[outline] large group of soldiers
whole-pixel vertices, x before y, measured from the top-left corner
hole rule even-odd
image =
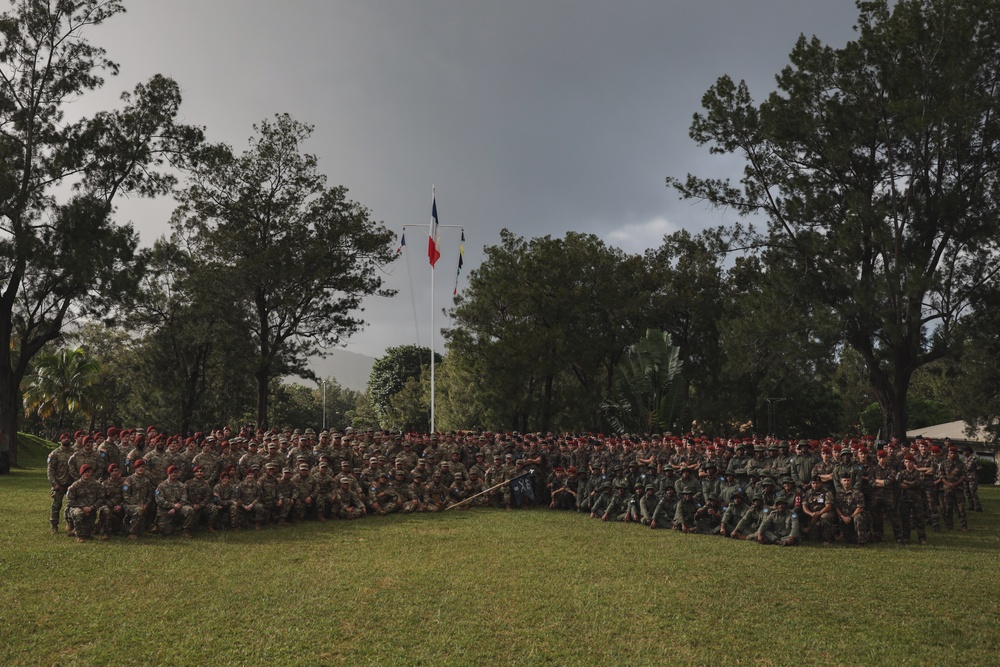
[[[953,529],[956,513],[961,531],[968,531],[968,509],[982,511],[977,484],[977,457],[973,451],[918,438],[911,444],[864,439],[791,442],[772,437],[727,439],[680,436],[625,437],[503,433],[394,434],[383,432],[258,431],[221,429],[188,437],[168,436],[151,426],[144,430],[108,428],[106,433],[63,435],[47,461],[51,491],[50,529],[56,534],[64,516],[67,533],[81,541],[121,534],[135,540],[148,533],[191,536],[194,530],[238,530],[395,513],[438,512],[454,507],[514,508],[533,505],[582,512],[597,519],[790,546],[807,539],[824,545],[839,541],[860,546],[883,540],[887,522],[897,543],[926,542],[927,530]]]

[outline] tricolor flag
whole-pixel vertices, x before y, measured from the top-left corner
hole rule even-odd
[[[462,267],[463,267],[464,249],[464,244],[465,240],[464,233],[464,228],[461,233],[461,241],[459,251],[460,249],[456,279],[455,286],[453,291],[453,295],[457,295],[457,291],[458,283]]]
[[[402,252],[406,244],[405,237],[405,231],[401,236],[399,248],[398,246],[396,253],[399,254]]]
[[[432,218],[430,226],[428,248],[428,255],[430,264],[433,268],[441,255],[438,245],[439,236],[438,223],[438,216],[436,208],[436,195],[432,195]]]

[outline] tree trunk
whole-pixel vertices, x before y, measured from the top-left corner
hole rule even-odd
[[[5,475],[10,473],[11,468],[17,465],[17,437],[18,423],[21,407],[19,388],[15,373],[7,366],[0,364],[0,475]]]
[[[268,425],[267,413],[268,407],[269,389],[268,384],[269,374],[266,369],[258,369],[255,374],[257,389],[257,428],[266,430]]]

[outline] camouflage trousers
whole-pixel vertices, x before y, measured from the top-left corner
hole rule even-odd
[[[234,500],[224,500],[214,506],[216,510],[216,517],[224,517],[228,516],[231,527],[235,528],[239,525],[238,508],[237,502]]]
[[[862,545],[868,543],[868,530],[869,516],[867,512],[863,511],[848,518],[850,519],[846,522],[841,519],[838,524],[841,532],[846,542],[855,543]]]
[[[965,479],[964,486],[964,491],[969,511],[982,512],[983,510],[978,491],[978,481],[976,477],[972,476]]]
[[[113,507],[107,506],[102,506],[98,512],[98,522],[100,526],[100,530],[103,535],[110,535],[123,532],[125,523],[126,512],[124,505],[116,512]]]
[[[761,533],[765,544],[775,544],[781,546],[788,546],[794,543],[792,534],[784,535],[768,530]]]
[[[190,506],[185,505],[178,509],[174,508],[174,514],[170,514],[170,510],[158,509],[156,517],[156,523],[159,534],[163,536],[168,536],[172,534],[179,528],[187,525],[188,519],[193,510]]]
[[[68,510],[73,523],[74,529],[78,538],[88,538],[92,536],[97,518],[97,511],[93,510],[89,513],[85,513],[84,509],[79,507],[73,507]]]
[[[926,522],[931,524],[936,529],[940,529],[941,525],[940,520],[940,507],[938,489],[936,485],[927,485],[925,492],[925,510]]]
[[[125,513],[129,528],[129,535],[140,535],[146,529],[150,513],[148,509],[143,509],[142,505],[126,505],[125,509]]]
[[[298,521],[303,521],[306,517],[307,513],[310,513],[317,505],[316,500],[311,498],[312,502],[307,503],[305,499],[299,499],[294,501],[294,504],[291,508],[291,515]]]
[[[899,508],[900,519],[902,531],[902,537],[904,541],[909,540],[911,536],[911,531],[915,530],[919,539],[926,539],[925,523],[926,519],[924,507],[924,499],[915,493],[908,493],[904,492],[901,496],[901,500]]]
[[[871,519],[872,538],[874,542],[882,542],[884,535],[884,523],[887,518],[890,522],[893,533],[893,538],[898,541],[903,539],[902,527],[894,496],[889,492],[873,494],[869,507]]]
[[[50,524],[54,527],[58,526],[61,520],[61,515],[63,502],[66,492],[65,488],[60,487],[59,489],[52,489],[50,493],[52,500],[50,511]],[[67,519],[69,519],[69,514],[67,511]]]
[[[184,530],[189,532],[199,524],[202,518],[206,519],[207,525],[214,528],[217,521],[219,512],[217,507],[213,504],[207,504],[197,509],[192,506],[184,506],[184,509],[191,510],[185,515],[183,526]]]
[[[950,530],[954,528],[954,515],[957,511],[961,529],[968,529],[966,501],[964,490],[960,487],[955,489],[949,489],[944,492],[942,517],[945,527]]]
[[[829,543],[833,541],[836,528],[836,523],[837,515],[834,511],[829,511],[820,516],[809,517],[808,526],[804,529],[812,542],[818,542]]]

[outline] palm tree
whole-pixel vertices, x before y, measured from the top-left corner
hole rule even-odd
[[[28,385],[24,394],[24,405],[26,414],[35,413],[43,419],[57,418],[55,432],[61,431],[67,416],[81,413],[91,419],[103,401],[103,391],[100,385],[102,376],[100,361],[88,356],[82,348],[68,348],[40,355],[35,364],[32,373],[27,379]]]
[[[687,393],[687,385],[681,374],[680,348],[672,345],[670,335],[650,328],[643,339],[629,347],[623,359],[615,367],[612,383],[611,399],[602,405],[602,411],[610,426],[618,433],[651,433],[671,429],[680,416]]]

